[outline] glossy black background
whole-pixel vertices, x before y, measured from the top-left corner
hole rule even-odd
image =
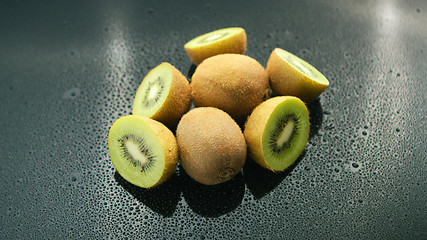
[[[307,239],[311,238],[388,239],[426,239],[426,146],[427,4],[423,1],[345,1],[339,0],[267,1],[69,1],[4,1],[0,2],[0,82],[1,222],[0,239],[7,239],[120,239],[124,238],[167,239],[174,238],[197,239]],[[281,174],[273,174],[262,169],[249,160],[241,174],[226,184],[208,187],[195,183],[178,167],[176,175],[164,185],[149,191],[130,185],[118,175],[110,162],[107,145],[107,136],[110,125],[118,118],[131,113],[131,106],[136,89],[147,72],[163,61],[171,62],[188,77],[194,69],[183,48],[187,41],[200,34],[228,26],[240,26],[246,29],[248,39],[247,54],[265,66],[271,51],[276,47],[281,47],[305,59],[321,71],[330,81],[330,86],[310,108],[312,120],[311,136],[305,151],[293,168]]]

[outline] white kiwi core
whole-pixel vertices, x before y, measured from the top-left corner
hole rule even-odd
[[[286,125],[283,129],[278,138],[276,142],[277,146],[282,147],[284,143],[288,142],[290,137],[291,137],[295,123],[293,120],[289,120]]]
[[[151,86],[147,95],[147,99],[150,100],[155,100],[156,96],[160,93],[161,87],[158,83],[155,83],[155,84]]]
[[[168,64],[163,63],[151,70],[143,80],[136,93],[134,101],[132,110],[133,114],[138,115],[149,117],[153,116],[163,105],[166,100],[170,90],[173,76],[172,69]]]
[[[221,33],[215,33],[217,34],[212,34],[212,35],[207,37],[207,38],[201,40],[200,42],[208,42],[217,40],[225,36],[227,34]]]
[[[143,165],[145,165],[149,160],[139,149],[139,144],[129,140],[125,142],[125,146],[127,149],[129,154],[131,154],[134,159],[138,161]]]

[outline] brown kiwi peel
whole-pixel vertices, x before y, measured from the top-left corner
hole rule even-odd
[[[254,59],[248,56],[237,54],[220,54],[207,59],[200,64],[196,69],[190,84],[194,102],[196,106],[211,107],[215,107],[223,110],[239,123],[245,121],[247,116],[251,113],[253,109],[269,96],[269,85],[268,76],[264,68]]]
[[[196,108],[185,114],[179,123],[176,132],[179,151],[181,164],[187,174],[197,182],[207,185],[215,185],[229,180],[240,172],[246,160],[246,143],[242,132],[240,128],[232,118],[222,110],[210,107]]]
[[[173,133],[161,123],[151,119],[147,118],[145,120],[150,127],[154,130],[160,141],[164,150],[165,158],[165,162],[164,173],[160,179],[153,187],[157,186],[163,183],[169,179],[175,172],[177,163],[179,159],[178,147],[176,139]]]

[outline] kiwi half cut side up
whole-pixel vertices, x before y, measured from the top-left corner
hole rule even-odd
[[[266,70],[269,76],[271,88],[274,93],[278,95],[289,95],[298,97],[307,103],[314,101],[329,85],[328,79],[314,67],[307,62],[296,56],[280,48],[276,48],[271,54],[268,60]]]
[[[136,93],[133,104],[132,113],[136,115],[148,117],[159,121],[168,126],[172,126],[176,125],[183,114],[190,108],[191,100],[191,92],[189,83],[182,73],[169,63],[162,63],[153,69],[145,76]]]
[[[184,49],[185,49],[189,57],[195,65],[198,65],[204,60],[215,55],[226,53],[244,54],[246,50],[247,37],[244,29],[239,27],[231,27],[213,31],[199,36],[191,40],[184,45]]]
[[[108,137],[108,144],[111,160],[114,166],[120,175],[129,182],[140,187],[149,188],[159,185],[169,179],[176,169],[176,165],[178,161],[178,149],[176,140],[172,132],[160,122],[141,116],[130,115],[117,119],[110,129]]]
[[[282,96],[272,98],[264,102],[255,108],[253,112],[249,117],[245,125],[244,135],[248,146],[250,157],[262,166],[273,171],[283,171],[294,163],[301,154],[308,140],[309,134],[309,115],[308,110],[304,102],[297,97],[289,96]]]

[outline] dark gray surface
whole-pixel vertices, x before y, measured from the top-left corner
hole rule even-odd
[[[426,239],[426,157],[427,27],[427,5],[425,1],[316,1],[296,1],[188,2],[68,1],[36,2],[0,1],[0,82],[1,222],[0,239],[85,239],[160,238],[211,239],[278,239],[340,238],[363,239]],[[131,106],[136,89],[147,72],[163,61],[170,62],[187,76],[193,67],[183,48],[184,43],[200,34],[228,26],[240,26],[246,28],[248,39],[248,54],[265,66],[271,51],[277,46],[296,54],[314,65],[331,81],[330,86],[310,108],[312,115],[312,134],[304,154],[292,170],[274,175],[260,168],[249,160],[241,174],[229,183],[214,187],[205,187],[195,183],[179,169],[174,177],[160,188],[148,191],[129,185],[117,174],[110,161],[107,146],[108,129],[117,118],[131,113]]]

